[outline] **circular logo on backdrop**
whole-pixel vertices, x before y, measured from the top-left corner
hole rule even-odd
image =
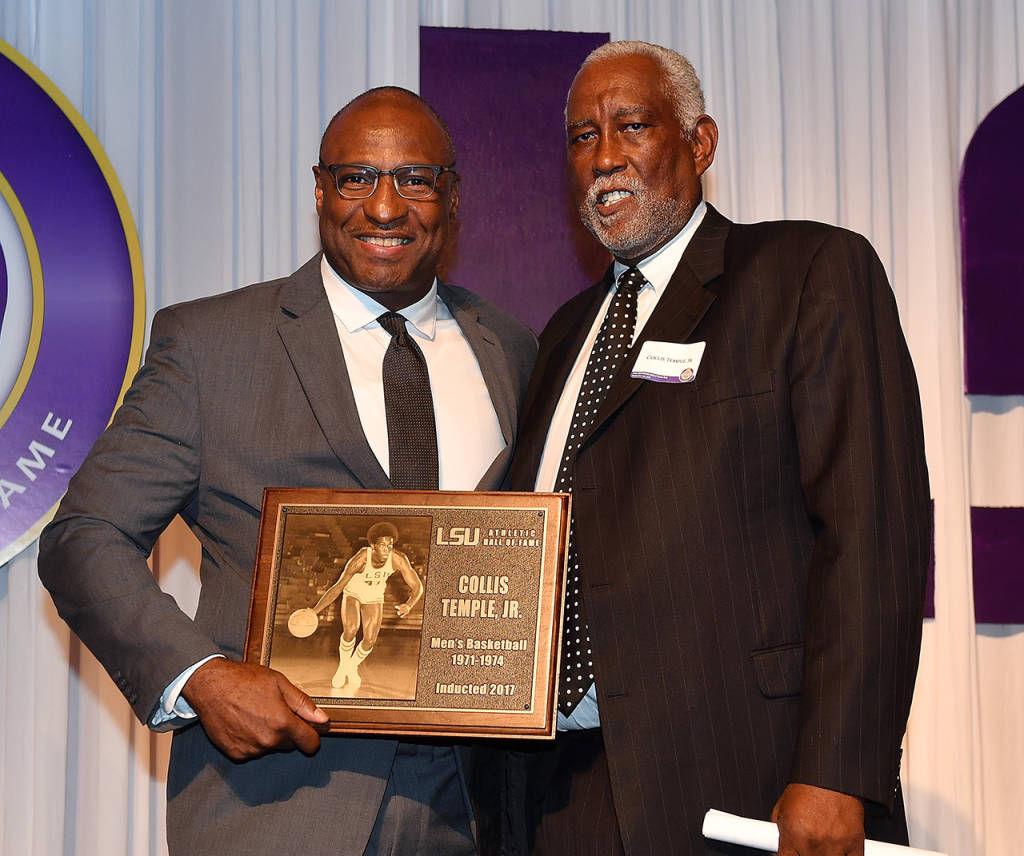
[[[5,563],[36,538],[97,437],[103,431],[141,356],[145,312],[141,257],[129,206],[98,140],[65,96],[33,64],[0,40],[0,237],[0,564]]]

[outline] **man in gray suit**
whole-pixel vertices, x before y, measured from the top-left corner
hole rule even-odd
[[[440,489],[495,489],[506,471],[520,400],[536,351],[530,331],[468,291],[437,282],[436,271],[459,205],[452,141],[438,115],[415,94],[389,86],[363,94],[334,116],[322,139],[315,191],[323,251],[288,277],[159,311],[154,319],[147,357],[119,411],[72,482],[56,516],[41,538],[39,571],[62,616],[104,665],[141,720],[155,727],[176,727],[168,778],[168,839],[172,853],[475,853],[480,835],[473,810],[474,749],[382,739],[320,738],[318,728],[327,717],[279,672],[241,663],[263,487],[273,485],[381,488],[404,486],[394,473],[429,458]],[[202,544],[202,592],[194,621],[156,586],[145,561],[160,533],[179,513]],[[429,418],[390,418],[417,394]],[[396,353],[404,369],[397,378],[387,362]],[[410,378],[422,369],[419,395]]]

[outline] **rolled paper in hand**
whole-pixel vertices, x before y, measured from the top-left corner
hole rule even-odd
[[[710,839],[757,849],[772,853],[777,852],[779,839],[778,827],[774,823],[747,818],[712,809],[706,813],[702,830],[704,837]],[[939,852],[868,840],[865,843],[865,856],[946,856]]]

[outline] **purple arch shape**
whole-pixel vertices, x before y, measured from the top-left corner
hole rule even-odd
[[[1024,108],[1024,86],[997,105],[981,123],[967,149],[963,162],[960,185],[966,393],[974,395],[1024,395],[1024,337],[1020,333],[1024,307]]]
[[[968,395],[1010,396],[1024,395],[1024,338],[1020,334],[1020,320],[1024,313],[1024,166],[1021,155],[1024,132],[1024,86],[996,106],[979,126],[964,156],[960,188],[965,359],[965,389]],[[1020,570],[1020,557],[1024,552],[1024,507],[995,508],[972,507],[971,516],[975,618],[978,623],[1024,623],[1024,575]]]

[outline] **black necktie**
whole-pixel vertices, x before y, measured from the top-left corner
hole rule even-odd
[[[376,320],[392,336],[383,360],[383,385],[389,445],[389,477],[394,488],[410,490],[439,489],[439,472],[436,427],[428,371],[422,352],[406,330],[406,319],[398,313],[388,311]]]
[[[645,280],[637,268],[631,266],[619,277],[617,287],[591,352],[577,399],[559,470],[555,491],[572,492],[575,458],[584,437],[592,426],[613,379],[630,349],[637,316],[637,295]],[[579,703],[594,679],[589,631],[581,596],[580,569],[575,544],[574,523],[570,522],[565,613],[559,698],[559,708],[564,715],[569,715]]]

